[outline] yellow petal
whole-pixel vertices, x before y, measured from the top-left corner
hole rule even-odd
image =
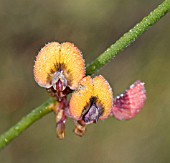
[[[81,116],[83,111],[88,104],[89,106],[90,100],[90,99],[93,95],[93,85],[92,78],[90,76],[86,76],[88,77],[85,77],[81,80],[80,85],[78,89],[78,90],[73,93],[71,98],[70,101],[70,113],[74,118],[78,120]]]
[[[56,63],[59,63],[59,58],[60,44],[56,42],[53,42],[48,44],[43,48],[41,50],[38,54],[36,58],[35,64],[34,67],[34,77],[36,82],[41,86],[47,88],[51,87],[51,77],[50,75],[56,71],[57,71]]]
[[[100,108],[102,108],[104,112],[103,112],[102,116],[100,116],[101,121],[102,120],[106,119],[109,115],[110,114],[113,103],[113,99],[112,90],[109,84],[104,78],[103,76],[97,76],[93,79],[94,89],[94,94],[92,94],[96,97],[97,97],[96,105]]]
[[[85,68],[84,61],[81,54],[80,50],[71,43],[67,42],[61,44],[60,55],[60,64],[64,72],[64,76],[65,76],[68,82],[68,86],[72,89],[74,90],[78,88],[78,85],[80,81],[85,75]]]
[[[36,82],[41,86],[47,88],[51,87],[52,79],[54,73],[58,71],[58,68],[62,70],[67,81],[69,87],[74,90],[78,88],[78,84],[80,81],[85,75],[85,65],[80,50],[71,43],[68,42],[60,44],[56,42],[53,42],[48,44],[43,48],[42,48],[38,55],[37,55],[34,67],[34,77]]]

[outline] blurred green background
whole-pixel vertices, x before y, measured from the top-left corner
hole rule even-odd
[[[0,163],[28,163],[32,162],[41,163],[54,163],[58,162],[71,163],[86,163],[84,162],[95,163],[111,162],[120,163],[159,163],[170,162],[170,129],[169,125],[170,121],[170,77],[169,73],[170,65],[170,15],[168,14],[163,18],[132,45],[105,66],[96,74],[102,74],[110,83],[114,91],[114,95],[118,95],[138,79],[146,83],[147,97],[147,101],[145,107],[137,117],[127,122],[123,121],[118,121],[111,117],[107,120],[93,125],[88,126],[86,135],[82,138],[78,137],[72,132],[74,125],[73,120],[68,120],[65,139],[61,141],[55,138],[55,116],[52,112],[34,124],[4,149],[0,154]],[[72,1],[66,0],[61,1],[57,0],[12,0],[0,0],[0,107],[0,134],[6,130],[18,121],[25,115],[45,101],[48,97],[46,91],[35,83],[33,76],[33,68],[35,57],[40,49],[48,42],[53,41],[63,42],[68,41],[73,42],[82,51],[86,64],[90,62],[138,22],[159,4],[164,0],[96,0],[76,0]]]

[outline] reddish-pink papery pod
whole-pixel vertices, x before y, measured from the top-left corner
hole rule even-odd
[[[128,120],[136,116],[143,107],[146,99],[146,93],[144,85],[145,84],[139,81],[136,81],[135,83],[131,85],[129,89],[124,92],[124,93],[119,96],[116,97],[113,102],[112,114],[116,119],[121,120]]]

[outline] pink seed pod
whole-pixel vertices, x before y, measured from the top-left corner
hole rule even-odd
[[[131,85],[129,89],[124,92],[124,93],[119,96],[116,97],[113,102],[112,114],[116,119],[121,120],[127,120],[131,119],[137,115],[143,107],[146,100],[146,93],[144,85],[145,84],[139,81],[136,81],[135,83]]]

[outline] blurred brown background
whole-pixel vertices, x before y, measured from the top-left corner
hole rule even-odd
[[[54,163],[58,162],[71,163],[101,163],[105,162],[126,163],[159,163],[170,162],[170,129],[169,125],[170,121],[170,77],[169,73],[170,65],[170,15],[167,15],[155,25],[134,43],[96,74],[102,74],[110,83],[114,91],[114,95],[118,95],[138,79],[142,80],[146,83],[147,95],[147,101],[145,107],[137,117],[132,120],[127,122],[123,121],[121,122],[111,118],[96,125],[90,125],[86,134],[83,138],[79,138],[72,132],[74,125],[72,121],[68,119],[65,140],[61,141],[56,139],[55,134],[55,117],[52,113],[37,122],[28,129],[4,149],[0,154],[0,163]],[[95,58],[138,22],[159,4],[164,0],[96,0],[92,1],[88,0],[76,0],[72,1],[66,0],[61,1],[57,0],[21,0],[0,0],[0,103],[0,134],[6,130],[37,106],[44,102],[49,97],[44,89],[39,87],[35,82],[33,78],[33,66],[35,57],[40,49],[46,43],[52,41],[59,41],[57,42],[69,41],[75,43],[82,52],[87,64]]]

